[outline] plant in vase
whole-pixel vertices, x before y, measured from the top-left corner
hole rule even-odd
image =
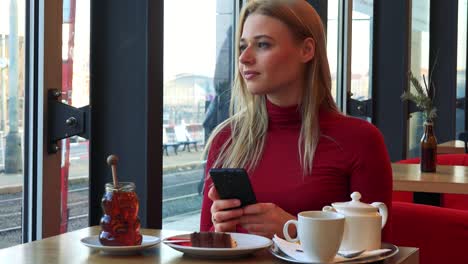
[[[415,103],[418,108],[422,111],[425,122],[424,123],[424,133],[421,139],[420,146],[421,171],[426,172],[434,172],[436,169],[437,141],[433,129],[433,122],[436,117],[436,108],[434,107],[433,100],[435,93],[435,87],[431,81],[431,77],[430,75],[427,83],[424,74],[423,77],[424,88],[418,79],[410,72],[409,77],[411,83],[415,89],[415,93],[409,89],[401,95],[402,100],[409,100]]]

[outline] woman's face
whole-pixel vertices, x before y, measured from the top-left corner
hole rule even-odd
[[[259,14],[253,14],[248,16],[244,24],[243,30],[240,42],[239,70],[244,79],[248,90],[254,94],[266,94],[269,100],[278,105],[292,105],[298,103],[301,95],[302,86],[304,85],[304,75],[305,63],[304,58],[303,43],[296,40],[286,24],[275,18]]]

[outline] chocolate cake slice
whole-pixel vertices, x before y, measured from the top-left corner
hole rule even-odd
[[[232,238],[230,234],[219,232],[195,232],[190,235],[190,239],[193,247],[197,247],[218,248],[232,248],[236,246],[236,242]]]

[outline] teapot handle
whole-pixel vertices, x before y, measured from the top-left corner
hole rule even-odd
[[[324,206],[322,209],[323,212],[338,212],[331,206]]]
[[[379,209],[379,214],[381,215],[382,219],[382,229],[385,225],[388,217],[388,211],[387,207],[384,203],[380,202],[375,202],[370,205]]]

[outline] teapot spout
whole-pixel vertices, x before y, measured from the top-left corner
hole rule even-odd
[[[387,207],[384,203],[380,202],[375,202],[370,205],[379,209],[379,214],[380,214],[382,218],[382,227],[380,228],[384,228],[385,225],[388,217],[388,211]]]

